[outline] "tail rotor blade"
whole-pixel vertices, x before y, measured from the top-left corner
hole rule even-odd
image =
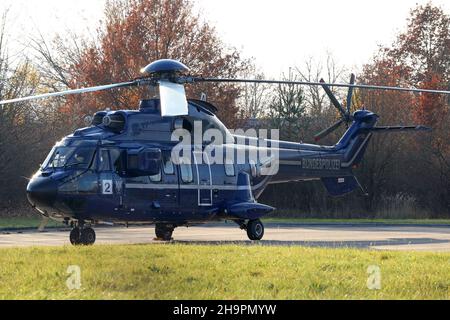
[[[338,128],[344,121],[345,120],[341,119],[328,128],[320,132],[314,136],[315,141],[318,141],[327,136]]]
[[[352,102],[352,98],[354,87],[349,87],[348,91],[347,100],[347,111],[346,109],[347,115],[350,115],[350,113]],[[355,76],[352,72],[350,80],[350,83],[352,86],[355,82]]]
[[[321,86],[322,86],[325,91],[335,107],[338,109],[341,114],[342,117],[345,117],[345,111],[342,106],[337,99],[330,89],[328,85],[326,85],[324,80],[322,79],[320,79]]]

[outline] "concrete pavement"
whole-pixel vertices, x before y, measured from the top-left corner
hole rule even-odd
[[[285,225],[268,224],[266,227],[264,239],[258,243],[262,245],[296,245],[333,248],[342,247],[367,248],[389,250],[406,250],[444,252],[450,252],[450,226],[402,226],[388,225],[384,226],[358,225]],[[173,235],[175,243],[216,244],[233,243],[244,245],[252,245],[256,243],[248,240],[245,231],[241,230],[233,223],[191,227],[187,228],[183,227],[177,228]],[[69,245],[69,231],[49,229],[45,232],[29,231],[18,231],[0,232],[0,247],[49,246],[56,246]],[[97,238],[96,244],[143,244],[158,243],[154,239],[154,227],[103,227],[96,228]]]

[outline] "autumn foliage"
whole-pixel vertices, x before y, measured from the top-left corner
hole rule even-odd
[[[450,156],[450,109],[448,96],[424,93],[387,92],[383,91],[366,91],[361,93],[364,105],[382,116],[383,124],[400,124],[412,123],[426,125],[434,130],[428,134],[417,134],[390,136],[378,136],[371,144],[365,165],[366,178],[374,187],[375,194],[395,192],[397,186],[385,184],[387,180],[397,176],[397,184],[408,184],[410,190],[416,189],[418,193],[427,198],[423,205],[439,204],[450,209],[450,164],[448,160]],[[445,14],[441,9],[429,3],[423,6],[418,6],[411,11],[406,30],[398,35],[392,46],[380,49],[371,63],[365,66],[360,81],[376,85],[398,86],[440,90],[450,90],[450,16]],[[409,171],[424,175],[415,182],[411,177],[403,179],[405,167]]]
[[[414,113],[414,117],[416,121],[432,126],[434,126],[440,122],[441,120],[445,119],[445,116],[448,112],[445,101],[445,97],[440,96],[433,94],[425,93],[420,96]],[[441,90],[445,90],[445,87],[443,87],[443,80],[441,75],[435,74],[431,74],[427,80],[423,82],[422,88],[428,89]]]
[[[167,58],[179,60],[188,66],[193,74],[198,75],[232,77],[247,68],[247,62],[242,60],[238,51],[226,47],[218,37],[213,27],[202,21],[193,12],[193,4],[188,0],[109,0],[106,5],[105,20],[95,43],[86,44],[78,61],[70,67],[71,78],[70,83],[72,87],[90,86],[125,81],[142,76],[139,69],[156,60]],[[97,93],[83,97],[73,97],[68,100],[67,107],[71,110],[77,110],[81,114],[91,113],[105,108],[118,109],[136,109],[140,99],[150,95],[142,89],[123,89]],[[238,86],[224,84],[214,85],[187,86],[188,97],[199,98],[202,92],[206,93],[208,100],[216,104],[224,121],[232,125],[237,114],[236,99],[239,93]]]
[[[450,88],[450,16],[446,15],[441,9],[429,3],[427,5],[418,7],[411,11],[411,16],[409,20],[407,31],[401,34],[398,39],[391,52],[392,57],[397,57],[398,61],[409,68],[409,73],[407,77],[411,85],[413,85],[428,89],[438,89],[445,90]],[[442,96],[427,94],[422,94],[418,99],[414,114],[416,120],[427,125],[439,125],[439,121],[445,119],[448,111],[448,99]]]

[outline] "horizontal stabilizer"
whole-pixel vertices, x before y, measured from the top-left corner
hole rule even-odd
[[[428,127],[421,125],[414,125],[412,126],[378,126],[370,128],[364,128],[360,129],[361,134],[362,133],[371,132],[386,132],[407,131],[431,131],[432,129]]]
[[[332,196],[341,196],[351,192],[360,186],[359,185],[358,182],[354,176],[346,176],[344,177],[330,177],[322,178],[321,180],[328,192]]]
[[[249,220],[257,219],[275,210],[273,207],[255,202],[239,202],[228,206],[227,210],[230,215],[237,217],[241,219],[251,219]]]

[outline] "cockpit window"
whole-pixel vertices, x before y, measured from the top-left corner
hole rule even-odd
[[[49,154],[47,156],[43,163],[42,162],[41,169],[45,169],[45,168],[49,167],[49,163],[53,156],[55,151],[56,147],[53,147]]]
[[[66,168],[87,169],[91,165],[93,157],[95,152],[95,148],[89,147],[58,147],[53,150],[53,153],[46,164],[45,168]]]

